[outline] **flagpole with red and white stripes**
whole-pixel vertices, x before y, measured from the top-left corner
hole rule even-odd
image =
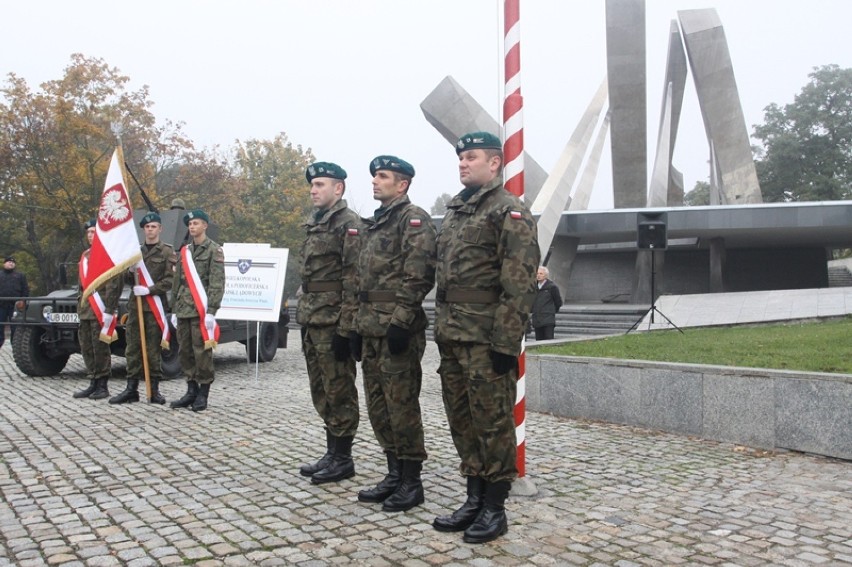
[[[504,0],[504,41],[505,85],[503,109],[504,133],[503,149],[505,164],[503,172],[505,189],[523,200],[524,190],[524,148],[523,125],[523,99],[521,93],[519,0]],[[519,369],[516,400],[514,410],[517,450],[517,466],[519,479],[525,476],[525,350],[523,341],[519,360]]]

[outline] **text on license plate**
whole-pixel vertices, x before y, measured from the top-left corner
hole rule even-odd
[[[53,323],[79,323],[79,317],[78,313],[70,313],[54,312],[46,315],[47,321]]]

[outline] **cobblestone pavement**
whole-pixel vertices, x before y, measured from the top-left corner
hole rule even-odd
[[[364,413],[354,453],[358,475],[338,484],[315,486],[297,473],[299,465],[317,458],[324,450],[323,432],[311,404],[297,334],[291,333],[291,348],[279,350],[274,362],[261,365],[257,380],[240,345],[224,345],[216,351],[217,376],[207,412],[198,413],[142,403],[114,407],[102,401],[73,400],[71,394],[85,385],[81,357],[74,355],[62,376],[45,378],[24,377],[13,364],[9,347],[0,352],[0,565],[211,565],[533,565],[852,565],[852,463],[799,454],[770,453],[628,427],[535,414],[528,415],[528,477],[539,491],[534,497],[510,497],[507,508],[511,528],[507,536],[484,546],[464,544],[460,535],[435,532],[429,523],[460,504],[464,491],[441,404],[435,345],[430,342],[425,360],[423,402],[429,459],[423,469],[427,503],[406,513],[383,513],[380,506],[358,503],[355,492],[380,480],[385,465]],[[182,379],[161,385],[171,401],[185,392]],[[120,377],[111,383],[113,395],[124,387]],[[113,358],[117,375],[123,371],[124,359]]]

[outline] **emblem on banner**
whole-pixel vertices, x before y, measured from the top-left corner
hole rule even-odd
[[[244,274],[248,272],[251,267],[252,263],[252,259],[239,259],[237,263],[237,267],[240,273],[240,274]]]

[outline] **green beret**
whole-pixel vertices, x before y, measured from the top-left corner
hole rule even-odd
[[[463,135],[458,141],[456,145],[456,153],[459,154],[464,151],[474,149],[493,149],[502,150],[502,144],[499,138],[493,134],[483,131],[478,131]]]
[[[308,167],[306,171],[306,178],[309,184],[314,178],[321,177],[325,177],[342,180],[346,179],[347,175],[346,171],[338,165],[330,162],[315,162]]]
[[[146,224],[154,222],[161,223],[161,219],[160,215],[155,212],[148,212],[140,221],[139,226],[144,228]]]
[[[89,228],[93,228],[95,227],[97,222],[95,218],[93,218],[89,220],[84,224],[84,230],[88,230]]]
[[[195,209],[187,212],[183,217],[183,221],[186,226],[188,226],[190,219],[200,219],[208,223],[209,223],[209,217],[203,210],[199,209]]]
[[[375,176],[377,170],[387,170],[414,177],[415,173],[414,167],[409,163],[395,156],[389,155],[382,155],[373,159],[370,164],[369,168],[371,175]]]

